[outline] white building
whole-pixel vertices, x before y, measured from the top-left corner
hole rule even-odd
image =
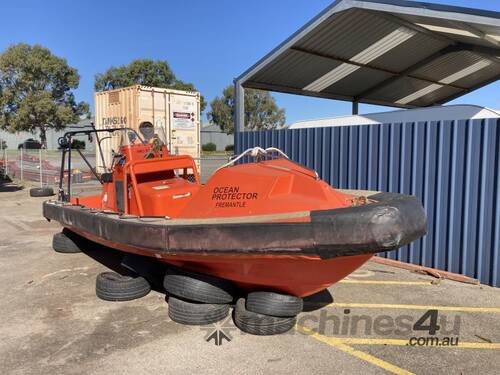
[[[222,131],[218,125],[210,123],[204,124],[201,128],[201,145],[209,143],[213,143],[216,145],[217,151],[224,151],[226,146],[230,145],[234,145],[234,134],[227,134]]]
[[[496,110],[474,105],[449,105],[447,106],[440,106],[391,111],[358,115],[352,115],[318,119],[298,121],[289,125],[288,129],[295,129],[319,127],[328,127],[358,125],[366,125],[386,123],[397,123],[418,122],[433,121],[456,120],[480,119],[493,118],[500,118],[500,110]]]
[[[40,141],[40,137],[37,131],[35,134],[28,132],[24,132],[10,133],[0,129],[0,139],[6,142],[7,147],[9,150],[18,149],[18,146],[28,139],[31,138]],[[93,119],[84,119],[76,124],[69,125],[63,130],[59,131],[49,130],[46,132],[47,144],[47,150],[58,150],[58,139],[63,136],[65,132],[84,127],[89,127]],[[86,136],[77,136],[76,138],[86,142],[86,150],[90,151],[94,149],[94,143],[89,143]]]

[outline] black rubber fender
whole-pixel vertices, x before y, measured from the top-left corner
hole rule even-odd
[[[330,259],[334,257],[378,253],[397,249],[423,236],[426,232],[426,215],[421,203],[416,197],[393,193],[381,193],[367,196],[369,204],[338,209],[318,210],[309,211],[310,221],[304,222],[271,222],[173,225],[166,220],[163,224],[141,222],[140,220],[122,220],[121,217],[96,214],[76,205],[69,205],[62,202],[46,201],[43,205],[43,214],[47,219],[59,221],[62,225],[70,225],[92,235],[97,236],[109,241],[141,248],[151,256],[159,252],[168,255],[211,255],[240,254],[307,255],[318,256],[323,259]]]

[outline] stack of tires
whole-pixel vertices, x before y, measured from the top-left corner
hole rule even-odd
[[[171,267],[167,270],[164,280],[164,287],[168,293],[169,315],[172,320],[181,324],[196,325],[202,325],[214,323],[227,317],[237,292],[236,287],[229,281],[211,276],[197,273],[183,269]],[[236,326],[244,332],[256,335],[273,335],[287,332],[296,325],[296,316],[302,311],[303,303],[301,298],[274,292],[253,292],[248,294],[247,298],[238,298],[234,307],[233,318]]]
[[[229,281],[211,276],[198,273],[175,267],[169,267],[164,278],[164,288],[168,293],[169,317],[174,321],[178,323],[190,325],[204,325],[217,322],[227,317],[229,313],[230,305],[233,301],[236,290],[235,286]]]
[[[274,335],[287,332],[295,326],[297,316],[302,310],[303,306],[303,302],[301,298],[275,292],[258,291],[249,293],[246,299],[242,298],[238,299],[234,311],[234,324],[241,330],[248,333],[256,335]]]
[[[273,335],[287,332],[295,326],[297,315],[303,310],[303,302],[301,298],[272,291],[257,291],[251,292],[244,298],[236,298],[238,291],[235,285],[227,280],[204,274],[197,273],[186,269],[169,266],[166,271],[163,281],[163,285],[168,294],[168,313],[170,318],[177,323],[189,325],[207,325],[223,320],[229,315],[230,308],[234,303],[233,319],[236,326],[244,332],[256,335]],[[146,275],[148,279],[130,270],[125,274],[120,274],[113,272],[103,272],[96,277],[96,293],[99,298],[108,301],[127,301],[143,297],[149,293],[151,289],[150,278],[145,271],[139,273]],[[54,234],[53,247],[55,251],[63,253],[79,253],[86,240],[65,228],[61,233]]]

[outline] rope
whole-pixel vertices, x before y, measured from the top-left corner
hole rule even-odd
[[[283,157],[290,159],[284,152],[277,148],[271,147],[264,149],[258,146],[256,147],[250,148],[244,151],[238,156],[227,163],[218,168],[215,172],[219,170],[227,167],[232,165],[242,158],[248,154],[253,157],[256,158],[268,156],[272,153],[277,153]]]

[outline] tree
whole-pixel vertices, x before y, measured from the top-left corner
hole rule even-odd
[[[133,61],[128,65],[109,68],[106,72],[96,75],[94,87],[96,91],[105,91],[139,84],[140,85],[189,91],[197,91],[192,83],[188,83],[177,79],[175,75],[166,61],[145,59],[138,59]],[[206,103],[202,95],[200,101],[201,112],[206,108]]]
[[[21,43],[10,47],[0,55],[0,129],[4,129],[10,132],[27,131],[33,133],[39,129],[41,143],[46,145],[46,131],[52,128],[60,131],[67,125],[78,121],[81,115],[88,113],[89,109],[88,104],[83,102],[77,103],[72,90],[78,87],[80,78],[77,70],[69,66],[65,60],[52,54],[49,50],[39,45],[30,45]]]
[[[245,95],[244,99],[245,109],[245,127],[252,130],[271,129],[285,125],[285,110],[278,107],[275,100],[269,92],[255,89],[245,89]],[[234,131],[234,113],[235,109],[234,90],[234,86],[230,85],[224,89],[222,97],[216,97],[211,103],[211,110],[207,115],[210,121],[218,125],[225,133],[232,134]]]

